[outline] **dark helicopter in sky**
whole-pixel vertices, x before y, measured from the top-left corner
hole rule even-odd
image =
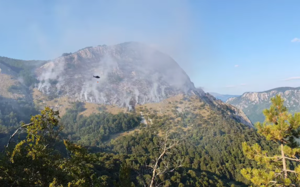
[[[101,77],[99,76],[94,76],[93,74],[93,77],[99,79]],[[99,83],[99,81],[96,82]]]

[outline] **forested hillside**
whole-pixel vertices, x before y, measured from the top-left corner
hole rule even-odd
[[[15,182],[23,185],[37,183],[43,186],[50,183],[65,184],[73,181],[75,186],[76,181],[82,186],[89,186],[92,180],[96,184],[101,184],[105,186],[112,186],[125,175],[134,186],[142,186],[150,183],[153,170],[151,164],[158,156],[165,141],[166,132],[170,133],[169,140],[182,140],[170,151],[170,155],[165,155],[159,167],[163,168],[166,161],[170,170],[176,169],[172,172],[167,172],[155,178],[156,184],[161,183],[165,186],[230,186],[234,184],[238,186],[245,186],[250,183],[239,174],[242,168],[247,166],[254,167],[255,163],[244,157],[241,147],[241,142],[258,143],[268,150],[273,147],[257,134],[255,130],[229,119],[218,117],[218,113],[212,113],[201,123],[197,123],[197,116],[187,112],[177,116],[185,120],[175,126],[166,116],[153,119],[154,123],[150,126],[141,126],[139,132],[117,138],[107,143],[103,143],[109,136],[127,129],[135,128],[140,120],[138,116],[131,114],[110,115],[105,113],[88,117],[81,117],[77,118],[76,113],[83,109],[81,103],[76,103],[61,120],[65,127],[61,134],[60,138],[56,137],[56,145],[48,136],[48,131],[54,136],[55,132],[60,129],[59,120],[51,109],[42,110],[42,116],[30,119],[35,125],[26,127],[28,134],[38,133],[42,140],[35,136],[34,141],[28,136],[27,142],[19,141],[19,145],[15,147],[15,151],[6,153],[1,162],[3,184],[11,184]],[[85,148],[95,153],[87,154],[83,148],[64,142],[71,155],[67,156],[62,143],[62,139],[72,128],[79,128],[79,131],[74,130],[75,134],[68,137],[76,143],[91,144]],[[43,172],[47,176],[39,175],[35,176],[31,181],[27,179],[34,172]],[[95,119],[102,121],[96,128],[92,125]],[[59,157],[47,153],[58,150]],[[92,135],[91,139],[98,138],[96,143],[88,139],[88,134]],[[95,132],[94,134],[82,127],[86,124],[87,129],[92,128]],[[16,157],[14,162],[6,160],[14,155]],[[35,148],[26,146],[38,141]],[[45,162],[52,162],[51,167],[46,165],[39,165]],[[20,174],[20,168],[26,168],[27,172]],[[50,144],[46,142],[51,140],[52,146],[43,147]],[[80,174],[76,172],[84,169],[84,173]],[[187,128],[193,123],[193,129]],[[108,129],[106,134],[101,130]],[[93,176],[89,181],[87,176]],[[121,169],[122,176],[118,174]],[[72,119],[76,121],[67,122]],[[80,134],[80,139],[76,134]],[[35,131],[36,127],[40,130]]]
[[[161,182],[165,186],[230,186],[234,184],[237,186],[246,186],[250,183],[240,173],[241,169],[247,167],[256,167],[255,162],[249,160],[243,155],[241,142],[245,141],[251,144],[258,143],[265,149],[274,152],[272,148],[275,144],[267,142],[255,132],[255,130],[244,125],[221,113],[223,111],[207,111],[208,104],[198,102],[193,98],[188,99],[177,102],[178,106],[173,103],[174,108],[165,109],[170,112],[169,115],[161,114],[155,109],[155,105],[140,107],[134,112],[128,113],[121,113],[114,115],[103,111],[98,114],[87,116],[78,115],[85,109],[83,103],[75,103],[60,120],[59,124],[64,127],[61,133],[61,137],[78,144],[84,145],[95,156],[104,159],[100,165],[105,165],[107,178],[104,177],[108,186],[113,186],[113,181],[118,181],[117,174],[119,172],[121,163],[126,163],[131,172],[127,177],[137,186],[143,186],[144,183],[149,184],[153,170],[150,166],[158,155],[165,136],[165,132],[176,133],[172,135],[181,140],[179,144],[171,151],[171,157],[166,156],[165,161],[169,163],[170,170],[180,162],[180,167],[176,168],[173,172],[167,172],[156,178],[156,184]],[[103,178],[103,171],[96,171],[96,176]],[[150,124],[141,123],[142,119],[153,122]],[[184,105],[185,107],[183,111],[177,110]],[[60,151],[64,148],[58,148]],[[64,152],[60,153],[65,156]]]
[[[154,88],[141,98],[151,96],[154,102],[145,102],[135,103],[141,99],[139,91],[135,89],[138,79],[148,82],[122,64],[123,76],[127,76],[127,82],[118,81],[110,83],[109,92],[102,93],[111,98],[110,92],[117,86],[123,93],[131,85],[136,95],[130,95],[133,91],[126,92],[126,98],[121,98],[125,103],[123,107],[96,103],[79,102],[78,98],[67,95],[62,97],[56,95],[39,92],[37,85],[47,83],[38,81],[35,70],[46,62],[38,61],[27,62],[5,58],[0,63],[3,71],[0,76],[8,82],[2,82],[4,96],[0,98],[0,125],[1,161],[0,178],[6,186],[50,186],[66,185],[77,186],[176,186],[246,186],[251,183],[241,175],[241,170],[246,167],[255,168],[257,164],[244,156],[241,142],[246,142],[250,144],[259,143],[262,147],[272,153],[276,153],[276,143],[268,142],[262,137],[258,135],[247,117],[239,110],[214,98],[200,89],[195,89],[186,74],[182,72],[190,89],[186,89],[186,85],[175,92],[177,86],[171,84],[168,97],[164,92],[163,85],[167,83],[160,78],[152,80]],[[65,79],[59,80],[66,84],[70,82],[74,83],[73,91],[76,96],[83,84],[79,83],[83,78],[90,82],[94,81],[86,77],[72,76],[72,79]],[[73,54],[72,56],[90,59],[91,48]],[[83,63],[84,59],[76,58],[64,63],[74,65],[73,70],[80,71],[73,63],[77,64]],[[119,53],[122,58],[128,47],[136,49],[136,45],[122,44]],[[60,69],[50,62],[41,67],[45,69],[51,67],[63,74],[68,69]],[[57,88],[58,82],[49,79],[48,74],[39,74]],[[61,117],[53,108],[65,110]],[[58,63],[62,59],[69,58],[71,54],[67,54],[54,62]],[[155,53],[154,57],[164,59],[164,55]],[[48,106],[37,115],[42,106]],[[117,101],[119,97],[111,97],[112,101]],[[98,53],[92,53],[98,58],[102,58]],[[103,79],[110,78],[111,72]],[[164,78],[172,82],[169,76]],[[131,58],[127,63],[133,63]],[[156,87],[157,82],[162,87]],[[148,84],[138,84],[142,87]],[[133,82],[131,76],[136,77]],[[137,69],[142,72],[142,68]]]

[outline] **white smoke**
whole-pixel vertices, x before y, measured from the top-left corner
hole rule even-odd
[[[39,83],[37,86],[38,90],[45,92],[46,92],[48,95],[50,91],[49,90],[51,85],[50,80],[57,80],[58,82],[58,84],[56,86],[58,91],[60,88],[64,83],[63,80],[64,82],[63,74],[65,70],[65,63],[64,58],[59,58],[55,60],[47,63],[39,68],[39,71],[41,71],[37,77],[38,81],[39,79]]]
[[[132,105],[139,104],[143,104],[149,102],[159,102],[167,97],[171,92],[166,93],[166,88],[175,88],[172,92],[177,93],[184,91],[190,86],[185,85],[180,82],[188,83],[189,79],[175,62],[171,59],[166,57],[166,55],[156,55],[156,52],[146,47],[140,47],[133,43],[133,48],[126,46],[119,45],[110,47],[97,47],[81,50],[66,57],[61,57],[42,66],[39,70],[40,74],[38,78],[40,81],[38,89],[48,94],[53,91],[54,86],[56,89],[56,94],[60,94],[67,95],[76,100],[106,104],[111,104],[132,109]],[[58,81],[56,85],[51,85],[50,79]],[[100,76],[100,79],[94,79],[94,75]],[[74,68],[68,68],[71,66],[77,66]],[[178,87],[174,86],[179,82]],[[175,67],[168,67],[173,65]],[[116,75],[117,80],[114,79]],[[184,79],[179,81],[177,79]]]

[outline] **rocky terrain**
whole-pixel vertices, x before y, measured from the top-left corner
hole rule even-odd
[[[97,106],[114,106],[112,107],[106,107],[110,112],[125,111],[122,109],[132,110],[138,105],[143,105],[149,103],[158,103],[177,95],[194,96],[210,105],[212,109],[221,111],[225,114],[229,114],[232,118],[249,126],[253,126],[242,111],[216,99],[199,88],[195,88],[189,77],[171,57],[141,43],[128,42],[112,46],[103,45],[94,47],[88,47],[73,53],[66,53],[55,59],[48,61],[27,61],[13,60],[5,58],[0,65],[5,66],[5,73],[6,79],[12,79],[11,84],[6,86],[2,91],[6,89],[5,96],[13,96],[12,88],[19,84],[18,88],[27,86],[27,90],[23,91],[21,95],[29,95],[37,107],[42,108],[45,106],[49,106],[59,110],[64,114],[67,108],[71,106],[72,102],[77,101],[94,104],[94,106],[86,104],[87,108],[85,115],[97,112]],[[100,79],[93,78],[93,75],[99,75]]]
[[[32,115],[36,115],[38,111],[46,106],[58,110],[61,118],[59,123],[63,126],[62,138],[86,147],[93,152],[108,153],[107,157],[115,160],[119,156],[129,160],[139,159],[134,165],[140,164],[139,168],[144,171],[145,158],[150,161],[151,156],[156,154],[156,145],[161,145],[157,138],[163,138],[165,132],[175,132],[174,136],[185,137],[182,146],[175,153],[184,159],[182,170],[174,174],[189,172],[175,183],[171,174],[173,186],[183,186],[176,184],[189,180],[189,186],[203,185],[195,182],[204,181],[207,186],[230,186],[247,183],[242,177],[240,170],[248,166],[242,153],[241,142],[250,141],[259,142],[263,141],[256,133],[251,122],[241,110],[216,98],[200,89],[195,87],[188,76],[172,58],[142,44],[134,43],[125,43],[113,46],[99,46],[86,48],[73,53],[64,54],[57,58],[49,61],[28,63],[24,61],[5,59],[2,64],[6,72],[0,73],[1,82],[0,103],[0,145],[4,146],[21,121],[28,123]],[[203,176],[204,180],[188,178],[193,171],[195,176]],[[101,79],[95,79],[92,75],[99,75]],[[30,98],[21,101],[16,93],[22,98]],[[15,102],[16,107],[12,107],[11,102]],[[132,179],[140,177],[133,174]],[[119,175],[120,168],[115,169]],[[107,158],[101,156],[100,161]],[[110,170],[112,162],[108,162]],[[214,182],[210,178],[218,181]],[[220,180],[216,176],[220,176]]]
[[[271,103],[270,99],[278,94],[282,96],[285,100],[285,104],[290,112],[294,113],[295,112],[300,112],[300,88],[284,87],[280,87],[282,88],[277,88],[270,90],[262,92],[249,92],[245,93],[241,96],[234,98],[230,98],[226,103],[230,104],[244,111],[244,112],[252,122],[252,123],[256,123],[258,121],[262,122],[264,121],[264,117],[262,113],[263,110],[270,107]]]
[[[65,55],[47,63],[36,70],[37,76],[40,83],[36,86],[42,93],[58,97],[66,95],[75,100],[79,101],[113,105],[131,108],[137,104],[142,104],[152,102],[159,102],[167,98],[181,93],[188,94],[195,94],[195,87],[186,74],[172,58],[158,51],[140,43],[125,43],[113,46],[100,46],[85,48],[74,53]],[[101,77],[100,80],[93,78],[93,74]]]

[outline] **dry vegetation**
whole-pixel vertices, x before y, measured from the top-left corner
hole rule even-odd
[[[185,131],[192,130],[192,126],[184,127],[180,127],[175,124],[183,119],[180,117],[176,116],[176,112],[181,113],[185,111],[188,111],[195,114],[199,114],[205,118],[210,114],[210,109],[203,107],[204,103],[195,97],[190,97],[189,100],[185,100],[184,95],[178,95],[173,97],[166,99],[159,103],[149,103],[142,105],[137,105],[135,109],[137,114],[138,113],[142,112],[143,116],[150,126],[152,121],[151,116],[167,116],[174,125],[174,128],[170,131],[175,131],[179,128]],[[46,96],[36,89],[34,89],[33,96],[35,103],[40,107],[49,106],[58,109],[60,112],[61,116],[63,116],[68,108],[71,108],[73,102],[65,96],[65,97],[58,98],[51,100]],[[128,111],[124,108],[121,108],[116,106],[108,105],[104,105],[92,103],[85,103],[86,110],[80,113],[79,115],[89,116],[92,114],[100,113],[104,111],[114,114]],[[112,135],[109,141],[117,139],[120,137],[127,136],[140,131],[139,127],[128,131]],[[98,110],[100,106],[103,110]],[[157,132],[161,135],[161,132]]]
[[[99,107],[105,107],[105,110],[102,110],[113,114],[117,114],[121,112],[126,112],[126,109],[124,108],[120,108],[115,106],[109,105],[104,105],[92,103],[85,103],[85,108],[87,109],[79,114],[79,115],[90,116],[91,114],[100,113]]]
[[[36,106],[41,109],[45,107],[46,106],[48,106],[57,110],[59,110],[60,114],[60,116],[63,116],[66,112],[67,108],[71,108],[72,107],[72,103],[68,98],[67,96],[61,97],[62,98],[58,98],[51,100],[49,100],[49,98],[37,89],[34,89],[33,92],[33,98]]]
[[[189,111],[196,114],[200,114],[205,117],[209,114],[209,109],[207,108],[202,108],[203,102],[198,99],[194,97],[189,97],[190,101],[185,101],[184,99],[184,95],[181,94],[176,96],[166,99],[159,103],[149,103],[142,105],[140,105],[136,106],[136,111],[139,112],[144,112],[146,108],[151,113],[155,112],[158,116],[166,115],[172,117],[176,117],[176,116],[173,110],[177,110],[178,112]],[[175,121],[181,119],[179,118],[175,118]]]
[[[8,91],[9,88],[13,85],[17,85],[18,83],[18,81],[14,80],[11,76],[4,74],[3,75],[0,71],[0,94],[2,97],[15,99],[19,98],[24,97],[24,95],[16,94],[14,94]]]
[[[33,95],[34,101],[37,107],[41,109],[47,106],[51,107],[57,110],[58,109],[62,117],[65,114],[67,109],[72,107],[73,101],[66,96],[58,98],[51,100],[44,94],[37,89],[33,89]],[[92,103],[85,103],[85,106],[86,110],[80,113],[80,115],[89,116],[96,113],[100,113],[99,107],[105,107],[105,111],[114,114],[116,114],[120,112],[125,112],[126,110],[127,109],[117,107],[115,106],[107,105],[103,105]]]

